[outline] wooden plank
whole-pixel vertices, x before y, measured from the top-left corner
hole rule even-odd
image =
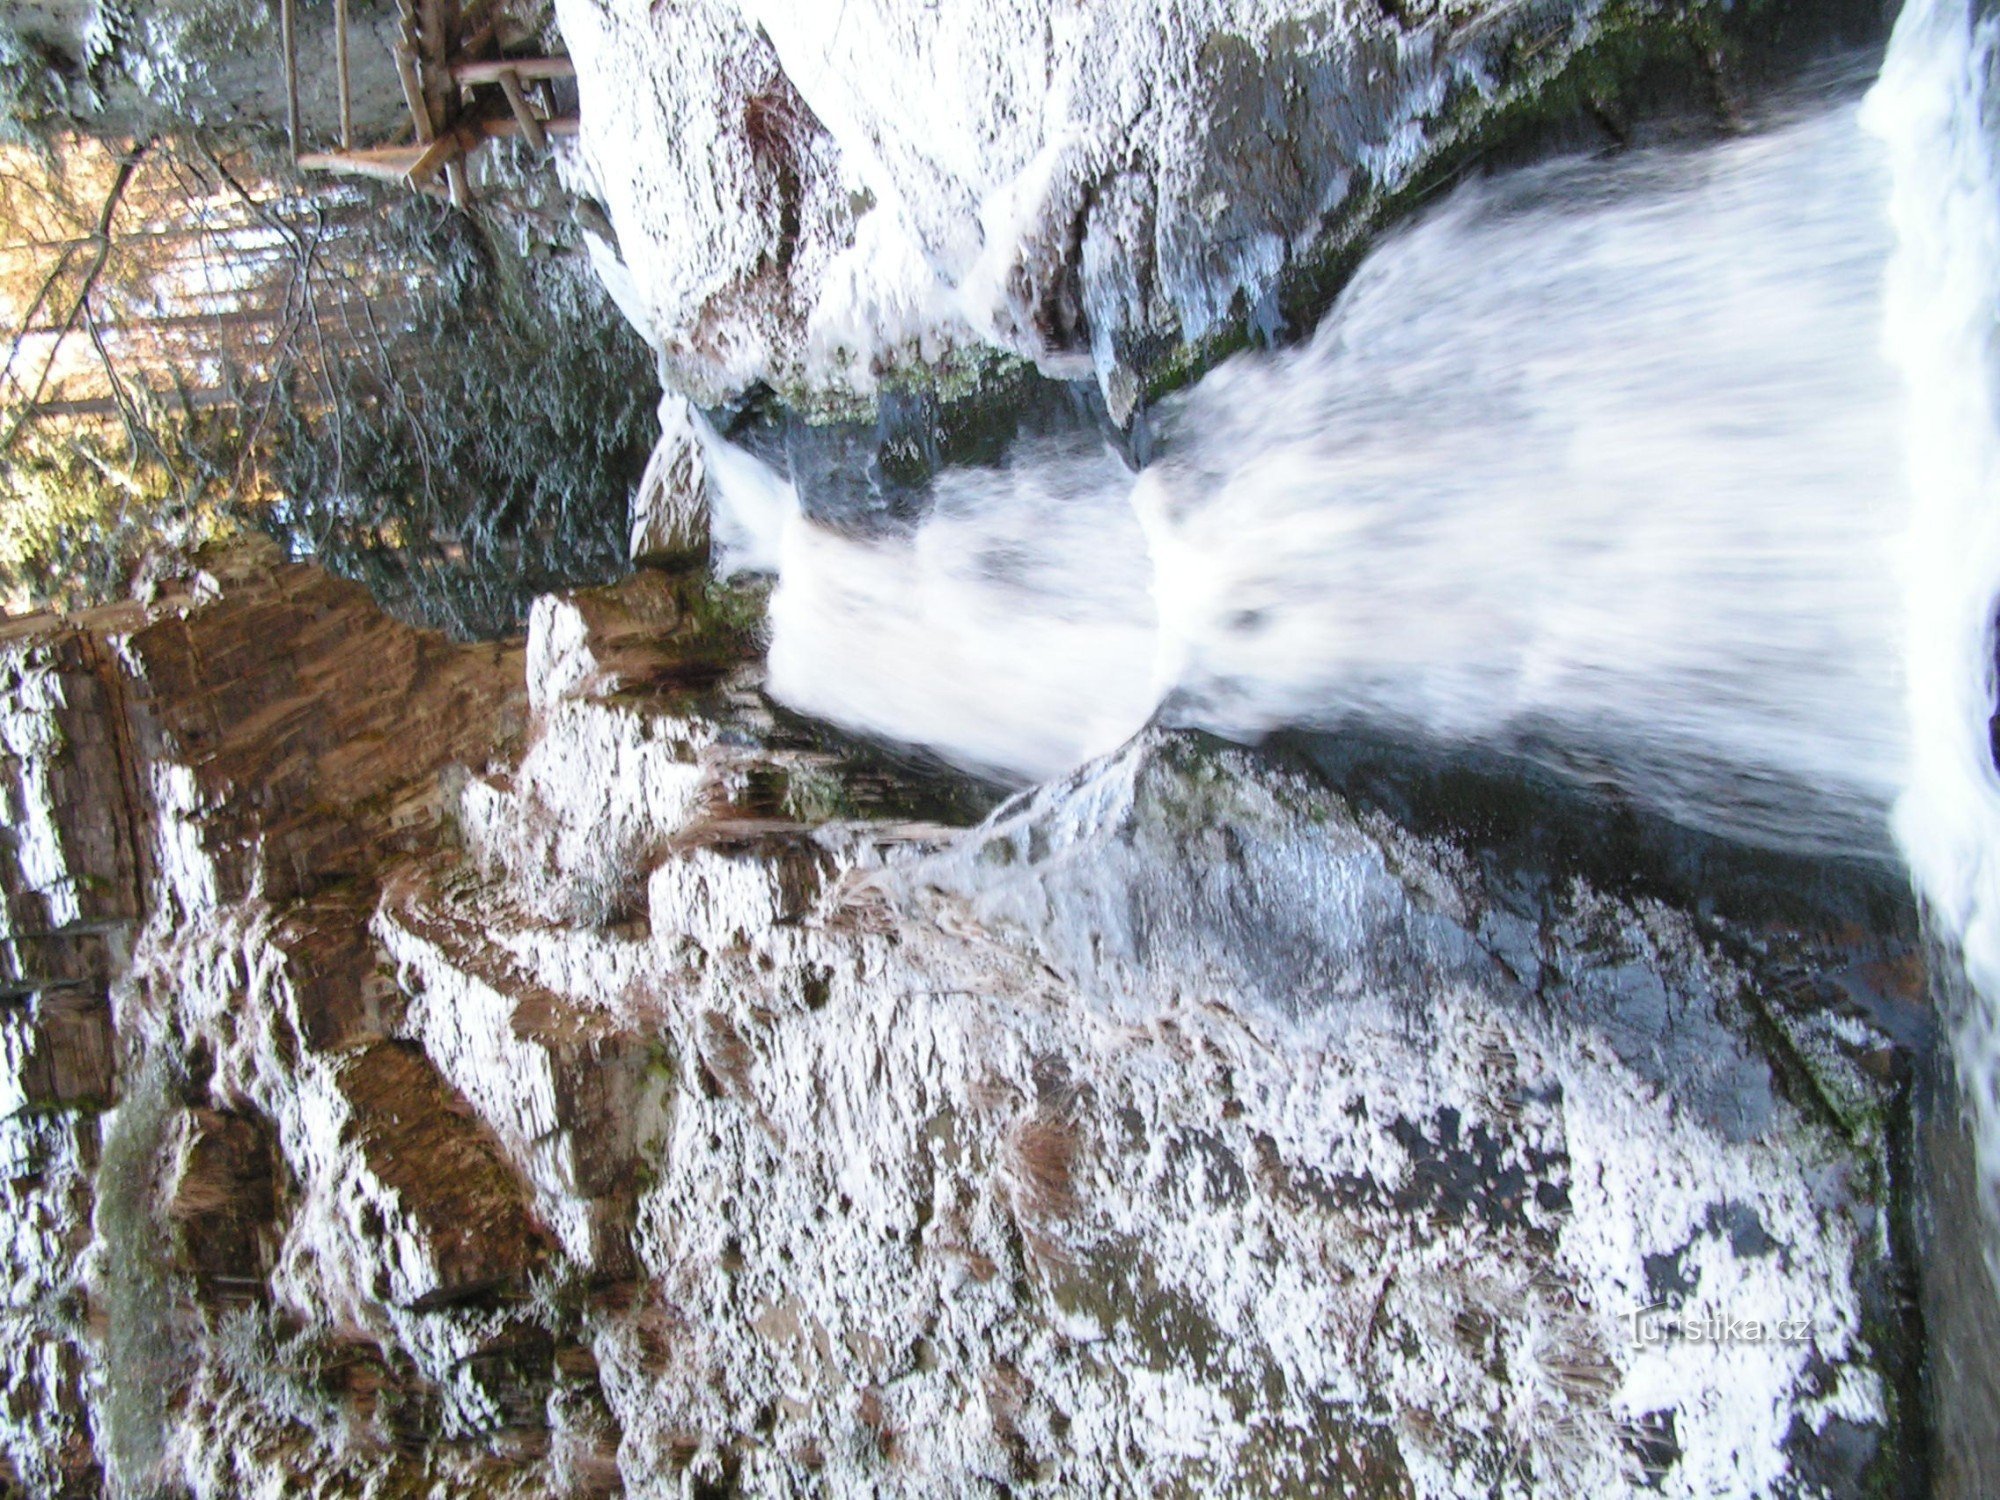
[[[399,45],[395,50],[398,76],[419,142],[428,143],[436,138],[437,129],[424,94],[412,51],[405,45]]]
[[[473,200],[465,161],[461,155],[446,165],[446,176],[450,200],[454,207],[462,211],[467,211],[471,208]]]
[[[405,176],[412,186],[420,186],[463,156],[465,148],[463,143],[455,133],[446,133],[428,145],[407,168]]]
[[[340,162],[366,162],[382,165],[399,164],[398,171],[405,171],[422,157],[430,147],[411,145],[391,145],[387,146],[357,148],[349,150],[302,154],[299,164],[317,169],[332,169],[330,164]]]
[[[296,0],[280,0],[281,35],[286,92],[287,130],[291,154],[296,159],[299,153],[301,134],[300,97],[298,66]]]
[[[394,184],[405,184],[420,154],[409,148],[385,148],[381,149],[301,154],[297,162],[300,169],[353,176]]]
[[[498,84],[501,73],[512,71],[519,80],[536,80],[574,77],[574,63],[567,57],[537,57],[464,61],[457,64],[450,71],[461,86]]]
[[[405,175],[399,168],[390,165],[341,159],[332,153],[306,153],[301,155],[297,165],[304,172],[325,172],[336,175],[363,178],[393,185],[404,185]]]
[[[335,45],[339,114],[340,139],[343,149],[351,149],[353,145],[353,120],[351,74],[349,43],[349,0],[335,0]]]
[[[530,107],[517,74],[510,69],[501,73],[498,81],[512,113],[520,128],[521,134],[533,150],[539,152],[547,149],[548,137],[539,118]]]
[[[512,115],[496,115],[482,118],[477,125],[482,134],[491,138],[514,138],[523,134],[520,124]],[[539,125],[547,137],[575,136],[580,130],[580,120],[572,116],[538,120]]]

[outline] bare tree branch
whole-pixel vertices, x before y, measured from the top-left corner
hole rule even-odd
[[[155,141],[150,139],[136,145],[119,160],[112,184],[101,206],[90,240],[96,247],[74,299],[50,349],[35,388],[16,415],[4,437],[0,437],[0,458],[11,451],[22,430],[35,416],[37,406],[45,392],[63,342],[75,328],[113,249],[112,223],[138,165]],[[27,337],[25,325],[19,338]]]

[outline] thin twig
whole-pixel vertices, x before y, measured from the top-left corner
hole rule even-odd
[[[0,456],[11,451],[22,430],[33,417],[50,380],[61,345],[79,321],[97,281],[108,262],[113,246],[111,226],[139,163],[155,142],[148,138],[119,159],[118,170],[102,204],[91,239],[96,249],[72,304],[49,351],[36,387],[0,442]]]

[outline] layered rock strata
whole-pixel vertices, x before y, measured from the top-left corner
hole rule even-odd
[[[777,715],[758,693],[756,601],[681,571],[540,602],[525,646],[456,646],[385,620],[356,588],[265,556],[227,558],[143,608],[8,627],[8,1077],[10,1363],[0,1441],[30,1493],[607,1495],[855,1493],[1862,1494],[1907,1456],[1905,1332],[1897,1321],[1886,1040],[1855,1007],[1802,1000],[1669,908],[1559,881],[1531,899],[1492,885],[1458,847],[1357,811],[1304,772],[1248,752],[1158,733],[963,830],[940,825],[937,788]],[[1706,1317],[1798,1321],[1786,1336],[1710,1341],[1684,1332]]]

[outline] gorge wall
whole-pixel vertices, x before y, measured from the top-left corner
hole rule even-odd
[[[1505,882],[1458,845],[1346,802],[1298,763],[1158,731],[969,827],[966,788],[790,720],[760,696],[758,599],[683,568],[539,602],[525,645],[457,646],[383,618],[358,588],[259,551],[218,556],[148,601],[81,618],[10,621],[5,631],[6,921],[7,1378],[0,1443],[25,1493],[67,1495],[1234,1493],[1886,1494],[1920,1466],[1895,1155],[1905,1065],[1864,1001],[1912,982],[1893,937],[1777,929],[1731,944],[1700,918],[1561,874]],[[1633,1314],[1803,1320],[1787,1339],[1656,1337]]]
[[[1023,0],[968,7],[760,0],[559,0],[556,10],[585,102],[581,138],[563,162],[571,184],[604,205],[592,254],[630,321],[659,353],[665,385],[709,407],[764,385],[815,417],[867,412],[935,382],[949,397],[990,388],[1023,363],[1056,380],[1094,381],[1115,424],[1232,350],[1299,336],[1316,324],[1366,238],[1457,164],[1541,137],[1598,149],[1624,145],[1674,107],[1712,122],[1736,122],[1751,81],[1778,55],[1791,66],[1829,38],[1879,41],[1884,14],[1869,0],[1731,5],[1705,0],[1381,0],[1181,0],[1084,6]]]

